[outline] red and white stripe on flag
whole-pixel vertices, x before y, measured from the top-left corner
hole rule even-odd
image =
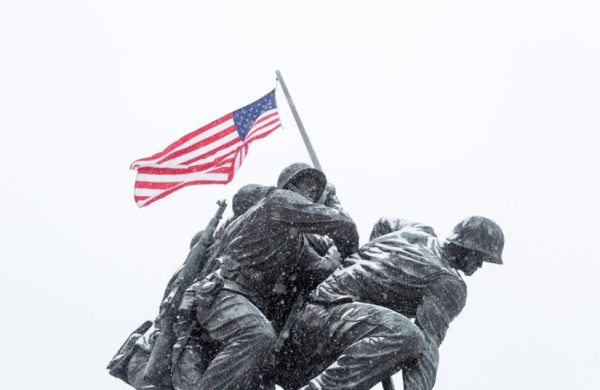
[[[134,193],[135,201],[139,207],[144,207],[186,186],[206,184],[225,184],[231,181],[247,155],[250,144],[256,140],[265,137],[281,126],[273,89],[269,94],[248,105],[232,112],[182,137],[160,152],[148,157],[139,159],[132,163],[131,169],[137,170]]]

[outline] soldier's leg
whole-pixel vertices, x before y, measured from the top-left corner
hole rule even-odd
[[[287,364],[287,367],[280,367],[288,378],[280,381],[287,389],[301,384],[307,385],[302,389],[370,389],[385,378],[394,374],[406,363],[417,357],[424,346],[424,338],[420,330],[407,318],[391,310],[379,306],[360,303],[348,303],[329,307],[314,304],[307,305],[293,331],[289,345],[290,356],[296,354],[297,364]],[[288,356],[284,360],[291,361]]]
[[[144,379],[144,371],[149,359],[154,343],[154,338],[156,335],[157,329],[152,325],[137,339],[132,351],[131,356],[127,364],[126,369],[127,383],[137,390],[145,389],[150,390],[172,390],[173,387],[169,377],[167,376],[161,378],[162,383],[152,383]]]
[[[269,364],[276,336],[271,324],[263,314],[245,297],[236,293],[222,290],[215,298],[210,307],[207,311],[198,312],[198,322],[214,343],[218,345],[218,352],[207,368],[197,385],[196,389],[209,390],[233,390],[258,389],[262,388],[262,377],[266,370],[265,366]]]

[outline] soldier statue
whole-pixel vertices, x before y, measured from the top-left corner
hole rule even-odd
[[[441,243],[430,226],[399,219],[382,218],[375,224],[369,242],[356,253],[344,259],[341,265],[311,293],[291,331],[291,335],[277,359],[276,373],[279,385],[286,389],[319,390],[368,389],[402,369],[405,390],[429,390],[434,386],[438,364],[438,349],[444,338],[449,325],[464,307],[467,294],[466,284],[458,271],[470,276],[486,262],[502,265],[503,234],[499,226],[492,220],[474,215],[458,223],[449,237]]]
[[[405,390],[429,390],[434,386],[438,364],[438,349],[452,320],[460,313],[466,303],[467,289],[462,274],[471,275],[486,262],[502,264],[503,232],[491,219],[476,216],[463,219],[445,240],[439,240],[431,226],[396,218],[381,218],[374,226],[368,243],[359,249],[357,229],[352,219],[341,207],[333,186],[321,171],[307,164],[295,163],[281,171],[276,187],[252,184],[242,187],[233,198],[233,215],[217,229],[215,219],[192,239],[189,258],[169,282],[159,316],[136,329],[109,365],[110,372],[137,389],[172,390],[273,390],[277,384],[286,390],[333,389],[368,389],[402,370]],[[204,260],[193,268],[193,281],[189,279],[189,262],[199,257]],[[176,317],[163,309],[176,304]]]
[[[179,334],[190,334],[189,328],[197,324],[192,336],[175,346],[181,352],[173,367],[173,383],[177,389],[254,389],[272,387],[267,381],[273,365],[273,346],[297,296],[304,290],[315,286],[335,269],[343,256],[348,256],[358,249],[358,234],[354,223],[347,213],[337,208],[318,203],[327,186],[326,176],[320,171],[304,163],[295,163],[283,170],[278,180],[277,187],[269,189],[262,199],[226,227],[211,249],[211,259],[218,259],[218,268],[191,286],[186,293],[189,299],[183,305],[191,314],[181,316],[192,320],[192,324],[179,321]]]

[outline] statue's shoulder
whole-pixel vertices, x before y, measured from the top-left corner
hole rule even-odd
[[[312,203],[305,198],[301,195],[295,192],[288,190],[275,188],[268,193],[264,198],[264,202],[268,204],[275,204],[273,205],[282,204],[302,204],[306,203],[308,204]]]

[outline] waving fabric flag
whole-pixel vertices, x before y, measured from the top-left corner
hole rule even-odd
[[[258,100],[240,109],[234,111],[182,137],[157,154],[137,160],[131,164],[131,169],[137,170],[134,195],[138,207],[144,207],[186,186],[204,184],[225,184],[231,181],[247,154],[250,144],[257,139],[264,138],[281,126],[275,99],[275,89]]]

